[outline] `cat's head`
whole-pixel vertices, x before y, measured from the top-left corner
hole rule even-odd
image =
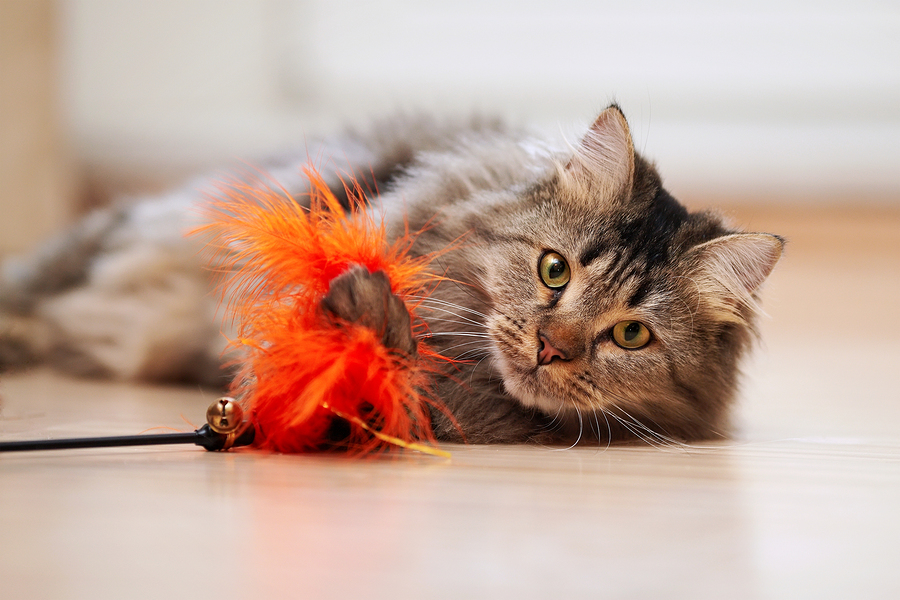
[[[555,174],[517,194],[514,209],[491,216],[484,226],[494,237],[484,285],[491,304],[487,321],[495,367],[501,373],[505,389],[521,402],[552,415],[580,412],[597,419],[603,430],[625,432],[645,426],[661,434],[685,439],[714,436],[721,431],[736,385],[738,361],[752,337],[757,291],[782,254],[783,240],[774,235],[731,231],[715,214],[688,212],[664,190],[654,167],[635,153],[628,125],[620,110],[613,105],[600,115],[569,159],[561,161]]]

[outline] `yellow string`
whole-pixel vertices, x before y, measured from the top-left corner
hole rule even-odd
[[[339,417],[355,424],[359,426],[379,439],[385,442],[404,448],[417,451],[434,456],[450,458],[451,454],[449,452],[427,445],[414,442],[407,442],[399,438],[385,434],[373,429],[357,417],[348,415],[331,407],[323,401],[322,406]]]

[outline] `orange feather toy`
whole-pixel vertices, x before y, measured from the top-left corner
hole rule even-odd
[[[356,323],[336,323],[319,307],[333,279],[358,264],[373,272],[384,271],[390,280],[392,292],[404,300],[413,320],[413,332],[424,333],[426,324],[415,316],[416,298],[422,299],[439,278],[426,271],[430,258],[412,258],[407,254],[414,238],[409,234],[389,245],[383,223],[377,223],[363,210],[364,196],[358,185],[347,187],[351,210],[345,211],[318,172],[309,167],[305,172],[311,184],[309,209],[302,207],[283,189],[234,181],[223,184],[205,212],[210,223],[197,231],[212,236],[211,246],[226,277],[223,288],[232,294],[228,309],[237,324],[237,338],[231,344],[242,349],[239,371],[231,387],[256,430],[255,447],[286,453],[319,450],[329,446],[329,430],[338,419],[349,434],[340,446],[354,453],[367,453],[395,445],[437,454],[430,422],[429,405],[438,406],[428,393],[430,376],[440,357],[419,341],[417,359],[400,356],[382,345],[379,333]]]

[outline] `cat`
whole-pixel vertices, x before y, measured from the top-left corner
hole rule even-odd
[[[613,104],[599,114],[577,145],[559,148],[490,119],[443,123],[426,117],[382,120],[365,133],[351,132],[308,148],[308,156],[332,158],[339,166],[321,170],[346,206],[341,180],[355,176],[364,189],[374,190],[367,210],[386,223],[390,237],[421,230],[411,250],[416,256],[444,250],[432,267],[447,278],[417,310],[429,327],[427,342],[440,353],[463,361],[434,381],[437,394],[454,418],[433,410],[433,428],[439,440],[475,443],[566,443],[639,440],[656,445],[727,437],[741,360],[755,336],[758,291],[782,255],[784,239],[774,234],[734,231],[714,212],[689,212],[665,190],[654,166],[635,151],[626,116]],[[171,194],[97,212],[32,255],[5,262],[0,286],[0,362],[15,363],[46,361],[71,371],[130,379],[180,379],[222,382],[224,339],[196,240],[183,235],[196,221],[200,182]],[[356,266],[334,280],[321,308],[337,317],[378,329],[386,345],[408,355],[416,352],[408,314],[384,275]],[[265,165],[270,177],[301,202],[306,185],[298,157]]]

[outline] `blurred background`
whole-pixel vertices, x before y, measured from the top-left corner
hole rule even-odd
[[[326,133],[343,123],[364,124],[367,116],[397,109],[426,109],[442,113],[490,112],[572,137],[612,99],[620,103],[630,119],[637,147],[658,162],[671,191],[691,204],[790,204],[812,209],[819,205],[900,206],[900,7],[895,0],[761,0],[737,9],[715,0],[610,2],[594,0],[529,1],[335,0],[156,0],[150,3],[115,0],[0,0],[0,254],[21,250],[83,212],[114,197],[172,185],[193,172],[238,159],[252,161],[283,148],[303,146],[304,136]]]
[[[531,596],[582,597],[599,582],[608,590],[660,589],[667,597],[900,598],[896,551],[900,530],[900,389],[895,378],[900,362],[900,6],[899,0],[757,0],[738,4],[712,0],[441,0],[0,0],[0,256],[25,249],[87,211],[117,198],[174,186],[192,173],[265,156],[385,111],[426,109],[441,113],[489,112],[573,138],[613,99],[628,115],[637,148],[658,163],[669,190],[692,207],[718,205],[748,230],[779,232],[789,239],[787,253],[764,290],[763,350],[747,364],[734,446],[721,453],[657,452],[544,453],[537,449],[455,451],[454,464],[390,461],[356,466],[234,455],[235,460],[205,460],[199,453],[101,454],[6,461],[0,493],[0,575],[7,597],[131,597],[226,583],[228,592],[311,589],[335,596],[358,583],[370,591],[428,590],[459,598],[512,581]],[[196,389],[152,388],[73,380],[42,373],[4,375],[0,434],[140,431],[208,403]],[[174,547],[171,539],[205,524],[219,547],[242,547],[242,568],[226,580],[197,577],[221,566],[220,555]],[[361,564],[361,578],[347,578],[332,565]],[[375,547],[400,550],[371,557]]]

